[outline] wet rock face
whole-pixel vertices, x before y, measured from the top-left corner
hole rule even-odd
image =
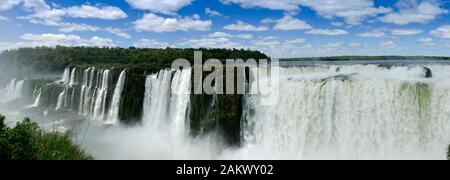
[[[450,160],[450,146],[449,144],[447,156],[448,160]]]
[[[426,67],[423,68],[425,73],[425,78],[432,78],[433,77],[431,69],[430,69]]]

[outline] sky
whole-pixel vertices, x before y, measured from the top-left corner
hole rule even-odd
[[[104,0],[0,0],[0,51],[25,47],[48,46],[52,47],[58,45],[73,46],[126,47],[159,48],[172,47],[185,48],[189,47],[222,48],[241,48],[262,51],[270,56],[279,58],[354,55],[415,55],[450,56],[450,0]]]

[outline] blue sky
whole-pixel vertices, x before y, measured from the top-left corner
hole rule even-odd
[[[70,46],[114,46],[127,47],[131,46],[152,48],[175,47],[243,48],[263,51],[273,57],[300,57],[346,55],[427,55],[450,56],[450,0],[277,0],[113,0],[0,0],[0,50],[24,47],[65,45]]]

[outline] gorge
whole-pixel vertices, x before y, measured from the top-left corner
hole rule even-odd
[[[247,76],[254,76],[254,81],[246,80],[246,94],[193,94],[192,69],[171,69],[168,64],[148,65],[111,62],[111,64],[93,64],[79,61],[63,64],[54,76],[31,76],[24,74],[7,78],[2,94],[5,106],[1,108],[3,114],[15,117],[30,116],[44,127],[53,130],[72,132],[76,141],[97,159],[444,159],[450,142],[450,85],[450,63],[434,61],[420,61],[396,63],[377,61],[369,63],[363,61],[318,63],[314,62],[281,62],[278,92],[276,100],[267,105],[260,102],[267,95],[247,93],[261,86],[270,76],[253,67],[247,68]],[[236,55],[217,57],[223,59],[232,58]]]

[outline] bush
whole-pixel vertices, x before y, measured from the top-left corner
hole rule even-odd
[[[17,123],[16,127],[10,129],[4,125],[5,117],[0,115],[0,160],[91,160],[93,158],[85,153],[76,145],[74,145],[69,135],[57,132],[47,133],[41,130],[36,123],[31,122],[31,120],[27,118],[22,122]]]

